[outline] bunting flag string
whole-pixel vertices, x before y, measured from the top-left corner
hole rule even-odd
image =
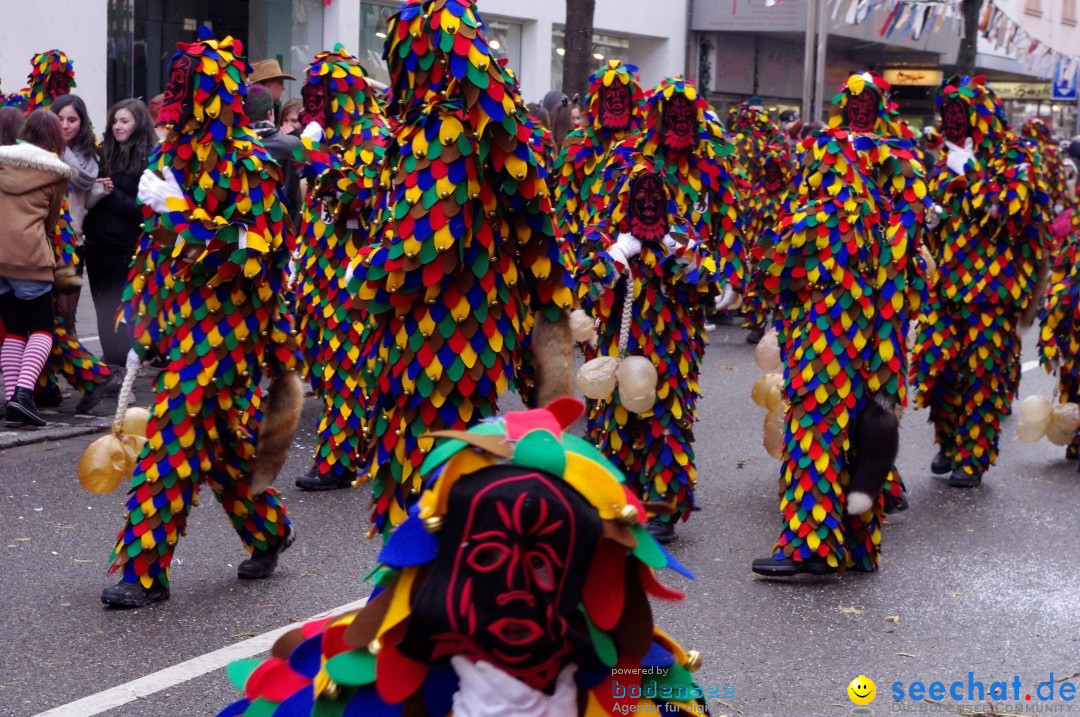
[[[991,0],[987,0],[980,14],[979,32],[995,48],[1015,57],[1022,66],[1032,74],[1048,79],[1057,73],[1067,76],[1074,76],[1080,64],[1080,56],[1060,51],[1031,35],[1022,24],[1011,17]]]

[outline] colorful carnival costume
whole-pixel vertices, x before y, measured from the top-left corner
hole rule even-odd
[[[888,83],[873,73],[852,74],[833,101],[829,127],[804,141],[804,168],[796,183],[791,205],[761,263],[759,281],[777,306],[777,327],[784,366],[783,396],[787,402],[780,493],[783,526],[772,556],[753,561],[753,572],[771,577],[834,572],[841,567],[871,572],[878,567],[885,496],[896,486],[897,499],[903,491],[893,465],[898,447],[898,407],[906,403],[906,329],[921,297],[922,282],[918,248],[927,191],[911,138],[897,136],[887,95]]]
[[[370,439],[357,474],[373,483],[375,530],[381,531],[404,521],[409,500],[421,490],[417,470],[431,446],[428,430],[463,429],[496,413],[496,399],[514,383],[521,360],[521,340],[535,324],[533,351],[557,351],[561,365],[550,374],[565,379],[573,374],[567,312],[573,300],[569,276],[561,261],[547,186],[530,141],[533,129],[511,80],[493,56],[470,0],[411,0],[390,18],[386,51],[391,77],[390,113],[399,119],[388,156],[390,219],[382,227],[381,242],[350,268],[357,305],[370,316],[362,339],[365,390],[371,399]],[[547,374],[541,365],[539,399],[544,404]],[[566,334],[546,339],[549,328]]]
[[[693,508],[696,473],[692,443],[700,357],[692,348],[695,331],[691,309],[720,292],[722,281],[715,247],[701,240],[670,203],[670,191],[649,159],[635,154],[627,167],[617,163],[608,168],[619,173],[610,211],[588,230],[581,244],[581,261],[577,275],[579,296],[583,309],[598,321],[597,355],[620,356],[621,335],[628,335],[624,353],[644,356],[652,362],[658,373],[656,405],[641,415],[624,408],[617,391],[609,400],[589,401],[588,437],[621,469],[644,502],[666,505],[666,509],[650,521],[649,530],[663,543],[674,537],[674,522],[687,519]],[[633,310],[626,314],[626,301],[630,301]]]
[[[392,533],[379,556],[372,596],[361,610],[312,622],[280,637],[266,660],[244,660],[227,667],[228,676],[246,695],[218,715],[390,715],[542,717],[601,716],[630,713],[708,714],[707,704],[690,673],[701,665],[700,654],[684,650],[654,624],[648,598],[677,599],[682,595],[659,584],[653,571],[667,567],[692,577],[644,528],[644,508],[619,474],[593,446],[565,431],[582,412],[581,402],[564,397],[546,408],[517,413],[444,435],[421,469],[430,482],[406,521]]]
[[[613,156],[615,148],[627,142],[636,143],[641,127],[644,95],[638,79],[636,66],[624,64],[618,60],[609,60],[607,65],[589,77],[590,85],[585,104],[584,124],[567,135],[555,163],[553,172],[558,183],[555,207],[562,239],[576,249],[584,234],[594,221],[594,217],[604,212],[608,195],[600,189],[603,171]]]
[[[120,569],[123,581],[102,593],[103,603],[128,608],[167,598],[171,557],[203,480],[210,486],[252,557],[239,565],[240,578],[266,578],[276,566],[278,553],[290,544],[294,535],[279,493],[254,481],[262,467],[290,444],[291,436],[270,431],[276,418],[272,412],[263,420],[264,395],[259,382],[273,376],[269,406],[273,412],[279,384],[299,383],[293,372],[300,361],[283,295],[292,238],[283,202],[275,195],[280,171],[249,126],[242,109],[249,66],[240,55],[240,43],[229,36],[219,41],[203,26],[196,42],[181,45],[172,62],[159,122],[170,127],[140,184],[139,200],[151,209],[147,232],[138,245],[121,310],[133,331],[138,358],[163,361],[144,446],[132,477],[127,520],[113,552],[111,572]],[[299,415],[299,404],[287,408]]]
[[[787,140],[762,108],[744,102],[729,109],[727,129],[735,146],[749,185],[742,204],[744,233],[751,273],[763,256],[767,241],[779,220],[785,195],[794,177],[796,168]],[[751,330],[746,341],[756,344],[762,336],[771,312],[767,299],[755,290],[755,285],[751,282],[747,290],[744,304],[746,315],[744,327]]]
[[[297,321],[310,382],[324,404],[316,439],[313,467],[296,481],[298,488],[320,490],[349,486],[354,480],[367,407],[361,380],[360,338],[365,316],[354,306],[343,282],[347,268],[372,241],[375,208],[380,195],[380,174],[389,137],[388,125],[360,63],[339,44],[330,52],[320,52],[309,66],[302,91],[304,103],[300,119],[308,128],[298,151],[309,186],[303,213],[298,261]]]
[[[1033,149],[1009,130],[1001,102],[981,77],[956,76],[943,83],[937,99],[945,144],[932,174],[930,189],[934,201],[944,211],[939,225],[926,240],[938,267],[929,304],[923,309],[913,360],[918,362],[918,403],[929,408],[939,452],[931,465],[936,474],[950,474],[949,484],[960,487],[976,486],[997,455],[1000,424],[1009,411],[1019,383],[1020,340],[1018,333],[1019,317],[1033,299],[1037,270],[1044,250],[1047,194],[1034,167]]]
[[[54,334],[49,365],[39,378],[36,395],[43,406],[52,396],[54,405],[59,403],[61,394],[58,380],[61,376],[75,389],[85,396],[76,410],[82,412],[93,407],[115,383],[110,369],[81,343],[73,326],[67,326],[63,311],[56,305]],[[75,86],[73,63],[63,51],[55,49],[35,55],[31,61],[32,69],[28,77],[28,86],[16,93],[7,96],[0,105],[17,107],[28,114],[36,109],[48,109],[55,99],[70,92]],[[76,252],[77,238],[71,226],[69,199],[65,197],[59,221],[51,237],[57,266],[71,276],[81,260]]]

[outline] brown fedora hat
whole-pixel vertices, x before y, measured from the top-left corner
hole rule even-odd
[[[252,72],[248,78],[249,84],[261,83],[276,79],[287,80],[295,80],[296,78],[283,72],[279,62],[275,59],[263,59],[252,64]]]

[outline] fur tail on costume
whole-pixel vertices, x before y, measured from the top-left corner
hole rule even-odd
[[[851,478],[847,491],[847,511],[849,515],[860,515],[871,509],[881,492],[898,453],[899,433],[899,420],[893,406],[885,397],[876,394],[853,425],[851,437],[854,451],[854,455],[849,465]]]
[[[1019,323],[1019,334],[1023,334],[1033,325],[1038,313],[1045,301],[1046,291],[1049,283],[1051,263],[1049,247],[1044,247],[1037,269],[1036,282],[1027,306],[1021,315]]]
[[[536,370],[536,383],[537,405],[544,406],[561,396],[574,396],[574,368],[573,341],[568,314],[564,311],[556,322],[549,321],[541,314],[536,314],[532,337],[532,348]]]
[[[253,494],[260,494],[272,485],[285,461],[300,419],[303,406],[303,390],[301,380],[295,372],[288,372],[276,376],[270,385],[266,411],[260,428],[256,451],[256,463],[252,479]]]

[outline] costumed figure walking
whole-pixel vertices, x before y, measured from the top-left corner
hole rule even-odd
[[[736,149],[750,187],[744,192],[743,211],[743,226],[751,275],[764,254],[765,244],[779,220],[785,196],[796,173],[796,168],[789,142],[762,108],[748,103],[740,103],[729,109],[727,129]],[[748,343],[758,343],[764,334],[771,312],[767,298],[757,292],[754,283],[749,282],[743,307],[746,315],[744,327],[750,330],[747,339]]]
[[[692,348],[695,330],[692,308],[718,294],[724,282],[715,245],[701,240],[671,201],[671,192],[652,159],[632,154],[629,164],[612,163],[607,172],[619,172],[609,208],[585,234],[577,278],[581,306],[598,324],[597,348],[589,354],[610,357],[643,357],[652,365],[655,378],[636,403],[623,386],[609,397],[589,402],[588,435],[626,476],[636,492],[654,511],[647,528],[663,544],[675,538],[674,523],[687,520],[694,506],[694,489],[697,477],[692,443],[700,356]]]
[[[1080,138],[1072,140],[1062,161],[1063,187],[1058,198],[1062,207],[1052,225],[1051,232],[1055,247],[1045,299],[1038,316],[1040,328],[1038,346],[1040,363],[1047,372],[1058,374],[1058,395],[1061,402],[1080,403],[1080,213],[1077,198],[1077,168],[1080,164]],[[1066,457],[1071,460],[1080,459],[1080,434],[1066,448]]]
[[[62,398],[58,378],[62,377],[83,396],[76,409],[80,413],[90,411],[118,384],[109,367],[81,343],[74,326],[69,326],[66,314],[58,304],[54,312],[55,322],[51,355],[47,369],[41,373],[35,391],[39,404],[45,406],[58,406]],[[55,99],[69,93],[75,85],[73,63],[63,51],[56,49],[37,54],[32,58],[27,87],[5,98],[4,105],[20,108],[27,114],[37,109],[48,109]],[[60,219],[50,235],[56,264],[56,288],[54,299],[59,303],[59,294],[81,285],[81,280],[77,275],[77,267],[81,261],[77,249],[78,238],[73,228],[69,198],[65,196],[61,209]]]
[[[292,240],[283,201],[276,195],[280,171],[251,129],[243,112],[247,66],[240,43],[229,36],[219,41],[203,26],[195,43],[181,43],[169,66],[169,78],[158,122],[169,128],[140,183],[139,199],[148,209],[147,231],[139,243],[124,296],[123,312],[136,340],[129,366],[154,358],[165,365],[157,377],[146,442],[137,460],[131,485],[126,523],[118,535],[110,572],[121,571],[121,582],[104,590],[101,601],[113,607],[136,607],[169,597],[171,557],[202,482],[210,486],[251,557],[239,565],[239,578],[267,578],[276,567],[279,553],[293,541],[293,530],[279,494],[269,486],[283,462],[302,403],[299,377],[294,373],[300,360],[283,294]],[[259,383],[272,376],[269,398],[265,398]]]
[[[937,99],[945,143],[931,176],[930,189],[941,222],[926,237],[938,270],[932,285],[930,301],[922,313],[913,360],[917,362],[918,404],[929,409],[939,450],[930,467],[936,475],[949,475],[950,486],[975,487],[996,459],[1001,421],[1008,414],[1020,380],[1019,320],[1033,300],[1044,250],[1047,194],[1040,185],[1033,148],[1010,131],[1001,102],[981,77],[955,76],[942,83]]]
[[[616,148],[625,143],[636,144],[641,130],[644,96],[637,74],[638,67],[609,59],[608,64],[589,77],[589,91],[586,97],[583,125],[573,130],[567,135],[554,166],[553,173],[558,184],[555,207],[562,239],[576,249],[596,215],[605,212],[608,195],[601,190],[602,175]]]
[[[387,539],[374,572],[375,589],[365,608],[316,621],[281,636],[267,659],[235,662],[226,671],[244,697],[219,713],[219,717],[264,714],[317,715],[415,714],[436,717],[566,717],[579,714],[594,717],[631,713],[708,714],[708,706],[691,674],[701,665],[700,653],[685,650],[654,624],[648,598],[680,599],[683,594],[660,585],[654,572],[665,567],[692,577],[644,528],[645,509],[617,472],[593,446],[567,432],[582,410],[581,402],[564,397],[544,409],[512,413],[465,431],[444,432],[422,468],[426,486],[418,505]]]
[[[389,220],[383,225],[379,243],[350,268],[357,306],[369,315],[362,341],[365,391],[371,399],[370,437],[357,474],[373,483],[375,532],[401,523],[422,485],[418,468],[432,445],[428,430],[463,429],[495,414],[497,398],[514,383],[521,360],[522,338],[531,331],[538,367],[538,401],[572,392],[573,365],[567,312],[573,301],[570,278],[561,261],[547,186],[530,140],[534,130],[511,80],[493,55],[471,0],[409,0],[390,18],[386,50],[391,79],[388,113],[398,119],[387,161],[390,180]]]
[[[889,84],[873,72],[851,75],[834,99],[828,126],[803,142],[804,164],[790,204],[762,261],[758,281],[777,305],[777,328],[784,370],[783,392],[786,408],[780,489],[782,529],[771,556],[753,561],[753,572],[769,577],[831,573],[843,568],[869,572],[878,569],[882,519],[888,495],[897,509],[907,506],[894,464],[899,442],[899,408],[906,403],[906,334],[910,319],[921,303],[924,284],[918,250],[927,194],[921,165],[914,157],[913,139],[899,131],[887,95]]]
[[[308,473],[296,479],[296,486],[306,490],[326,490],[351,485],[357,478],[356,469],[366,419],[367,403],[362,386],[360,340],[365,318],[345,288],[344,277],[349,266],[373,240],[375,216],[380,196],[380,174],[390,136],[388,124],[361,64],[339,44],[332,51],[319,53],[308,68],[301,92],[305,102],[300,117],[305,126],[302,148],[296,149],[308,184],[298,246],[297,321],[310,382],[324,404],[316,438],[314,463]]]

